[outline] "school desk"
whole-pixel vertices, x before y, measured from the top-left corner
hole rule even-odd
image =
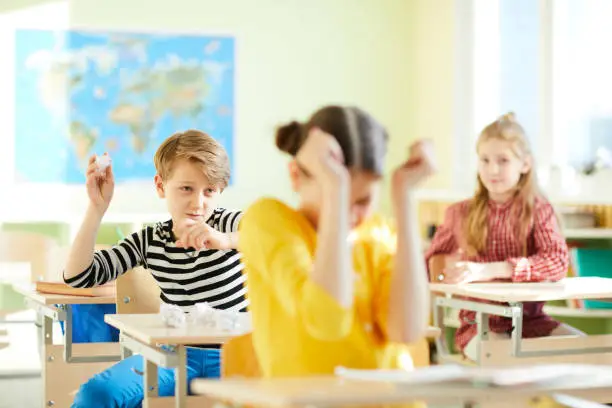
[[[470,407],[474,405],[499,408],[517,408],[538,406],[538,400],[549,395],[562,406],[588,406],[564,404],[562,400],[585,403],[582,396],[587,390],[591,396],[599,391],[606,392],[612,385],[612,367],[598,367],[596,374],[590,376],[564,377],[551,381],[538,382],[519,386],[491,386],[469,381],[437,381],[415,384],[388,381],[360,380],[350,379],[333,376],[288,378],[282,379],[233,379],[213,380],[197,379],[192,381],[191,388],[195,393],[206,396],[211,399],[242,406],[277,408],[320,407],[341,407],[406,403],[422,401],[432,405],[457,406]],[[601,407],[598,403],[592,407]]]
[[[160,408],[173,406],[177,408],[208,406],[208,399],[200,396],[187,396],[186,353],[186,347],[205,344],[222,344],[232,338],[243,335],[250,331],[250,327],[231,331],[193,325],[177,328],[166,326],[160,314],[114,314],[105,316],[105,322],[121,331],[120,340],[121,347],[141,355],[145,361],[144,366],[144,376],[145,392],[143,404],[143,408]],[[176,384],[175,389],[175,397],[158,397],[157,367],[174,368]]]
[[[88,343],[72,344],[72,305],[85,304],[115,304],[115,296],[103,297],[87,297],[40,293],[33,290],[32,285],[13,285],[14,290],[23,295],[28,305],[36,311],[41,327],[40,331],[42,351],[41,356],[42,377],[44,386],[44,406],[67,407],[71,405],[73,397],[71,393],[96,373],[103,371],[113,363],[120,360],[119,343]],[[63,321],[65,330],[63,344],[53,344],[53,322]]]
[[[430,289],[433,295],[435,325],[444,329],[444,308],[472,310],[476,312],[476,319],[474,323],[478,325],[478,334],[481,338],[477,364],[482,366],[520,364],[539,362],[574,362],[600,364],[612,364],[612,335],[582,336],[553,336],[529,339],[524,339],[519,335],[522,331],[524,302],[582,299],[612,299],[612,279],[593,277],[565,278],[558,282],[522,283],[481,283],[452,285],[448,284],[430,284]],[[505,316],[512,319],[514,329],[509,341],[488,340],[489,315]],[[442,362],[457,361],[449,352],[444,335],[436,338],[436,345]],[[494,301],[498,304],[483,303],[483,301]]]

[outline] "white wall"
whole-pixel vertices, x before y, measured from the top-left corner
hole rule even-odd
[[[294,118],[305,119],[307,115],[322,104],[343,103],[357,104],[370,111],[387,125],[392,135],[390,167],[404,156],[408,142],[416,137],[431,136],[421,131],[429,124],[441,124],[433,130],[442,138],[447,137],[448,124],[437,116],[422,120],[414,127],[416,96],[430,95],[424,87],[436,83],[436,91],[448,82],[435,75],[415,89],[416,78],[414,49],[416,12],[420,4],[430,4],[431,0],[308,0],[227,0],[222,2],[209,0],[107,0],[103,1],[80,0],[67,3],[55,3],[42,12],[34,8],[4,15],[1,52],[8,55],[9,63],[2,70],[0,87],[11,91],[0,96],[0,120],[3,124],[3,148],[0,152],[0,172],[11,174],[12,101],[14,97],[10,86],[12,54],[9,31],[15,27],[66,27],[94,29],[163,31],[234,35],[236,39],[236,125],[234,186],[224,193],[224,204],[230,207],[243,207],[259,196],[269,194],[290,200],[292,196],[284,169],[286,160],[273,146],[274,125]],[[10,201],[0,200],[0,218],[26,218],[34,212],[38,218],[56,219],[81,213],[86,203],[86,194],[83,187],[51,186],[14,187]],[[110,213],[131,216],[134,212],[163,213],[165,206],[154,194],[151,182],[138,185],[117,187]],[[448,31],[444,20],[433,27],[424,26],[436,19],[437,10],[427,5],[427,21],[419,23],[420,30]],[[428,72],[425,64],[440,61],[426,57],[417,67],[418,75]],[[429,99],[418,112],[422,114],[430,106],[439,104],[440,100]],[[438,5],[452,5],[454,0],[435,0]],[[2,180],[4,193],[10,180]],[[436,51],[434,55],[442,55],[448,48]]]

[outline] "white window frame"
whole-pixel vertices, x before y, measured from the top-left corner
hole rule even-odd
[[[477,159],[474,151],[478,132],[487,124],[502,114],[500,95],[501,86],[499,12],[499,0],[462,0],[456,2],[456,73],[455,108],[457,124],[453,147],[457,155],[453,169],[453,190],[467,192],[473,191],[477,166]],[[538,129],[532,140],[533,149],[538,156],[537,161],[538,168],[547,168],[554,164],[558,164],[563,147],[553,136],[553,4],[554,0],[534,0],[539,2],[539,39],[538,106]],[[546,155],[541,152],[552,152],[552,155]]]
[[[498,19],[499,11],[498,0],[463,0],[455,2],[455,53],[455,133],[453,149],[456,153],[452,173],[452,190],[470,195],[476,184],[477,158],[475,152],[475,145],[479,130],[487,123],[499,115],[499,37],[495,37],[499,23]],[[484,49],[487,52],[477,52]]]

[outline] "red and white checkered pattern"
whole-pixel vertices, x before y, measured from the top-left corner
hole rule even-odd
[[[556,281],[566,277],[569,261],[568,249],[565,240],[560,231],[552,205],[543,198],[538,198],[534,210],[534,222],[528,238],[527,247],[527,257],[522,257],[522,243],[515,238],[518,220],[512,208],[513,201],[500,205],[490,201],[488,209],[488,233],[485,253],[472,257],[465,257],[467,261],[483,263],[508,261],[514,268],[512,282]],[[463,201],[450,206],[446,213],[444,223],[438,228],[426,255],[427,264],[432,256],[438,254],[452,254],[459,250],[463,235],[462,223],[467,217],[469,201]],[[524,303],[523,337],[529,338],[547,336],[560,324],[543,313],[543,302]],[[456,345],[461,351],[477,333],[477,328],[474,323],[475,313],[463,310],[460,313],[461,325],[456,334]],[[489,323],[491,331],[498,333],[510,333],[512,329],[511,319],[498,316],[491,316]]]

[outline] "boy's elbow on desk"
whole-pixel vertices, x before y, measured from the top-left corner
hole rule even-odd
[[[77,288],[90,288],[98,285],[94,277],[95,274],[91,270],[93,266],[93,262],[89,267],[82,271],[75,273],[66,270],[66,269],[62,272],[62,276],[64,283],[72,287]]]
[[[62,272],[62,279],[64,283],[72,287],[77,287],[83,284],[82,280],[78,280],[76,279],[79,275],[83,273],[83,271],[82,271],[78,273],[74,273],[65,269]]]

